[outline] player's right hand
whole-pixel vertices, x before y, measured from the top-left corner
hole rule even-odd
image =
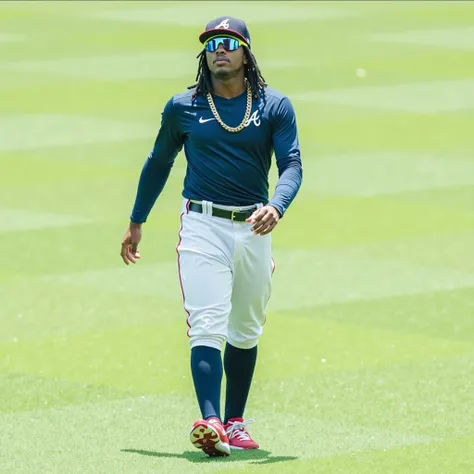
[[[131,222],[128,229],[126,231],[122,241],[121,251],[120,254],[125,264],[135,263],[141,257],[140,253],[138,249],[138,244],[140,243],[142,235],[142,225]]]

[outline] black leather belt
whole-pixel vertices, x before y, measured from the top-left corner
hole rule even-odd
[[[253,214],[253,212],[257,209],[257,205],[253,208],[248,210],[241,210],[243,211],[235,210],[225,210],[214,207],[212,207],[212,215],[217,217],[226,218],[231,220],[240,222],[244,221]],[[201,204],[190,202],[189,205],[189,210],[194,212],[203,213],[203,207]]]

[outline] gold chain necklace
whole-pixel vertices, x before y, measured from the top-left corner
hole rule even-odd
[[[231,127],[224,123],[219,114],[214,103],[212,96],[209,92],[207,95],[207,99],[212,112],[214,116],[217,121],[226,131],[235,133],[241,131],[245,126],[250,117],[251,110],[252,106],[252,92],[248,83],[247,85],[247,100],[246,111],[243,119],[241,123],[236,127]]]

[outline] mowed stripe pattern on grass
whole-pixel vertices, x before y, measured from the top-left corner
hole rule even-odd
[[[26,5],[5,2],[0,8],[0,240],[6,252],[0,272],[0,472],[152,472],[195,473],[220,471],[302,473],[470,473],[474,464],[469,448],[474,431],[471,403],[474,356],[474,255],[471,250],[474,237],[473,85],[469,67],[472,48],[472,4],[379,3],[280,2],[270,9],[265,2],[228,2],[224,5],[166,2],[47,3]],[[225,461],[210,462],[188,444],[187,433],[198,413],[189,368],[189,349],[177,275],[175,250],[185,157],[181,154],[145,228],[141,263],[125,269],[118,254],[141,167],[154,141],[165,100],[194,82],[200,45],[196,39],[207,21],[222,14],[237,15],[249,21],[255,53],[267,82],[292,98],[297,113],[304,166],[302,191],[274,233],[274,254],[277,266],[255,378],[246,415],[258,421],[250,428],[263,450],[235,454]],[[273,188],[278,174],[274,165],[270,182]]]

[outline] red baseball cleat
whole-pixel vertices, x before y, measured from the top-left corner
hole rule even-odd
[[[229,440],[225,430],[221,422],[218,418],[210,418],[206,420],[201,419],[195,422],[190,433],[190,438],[191,442],[196,448],[201,449],[210,457],[223,456],[228,456],[230,453]]]
[[[228,422],[224,426],[229,440],[230,448],[233,449],[243,450],[248,449],[258,449],[259,445],[252,439],[246,428],[247,425],[253,423],[255,420],[249,420],[245,421],[241,418],[233,418],[228,420]]]

